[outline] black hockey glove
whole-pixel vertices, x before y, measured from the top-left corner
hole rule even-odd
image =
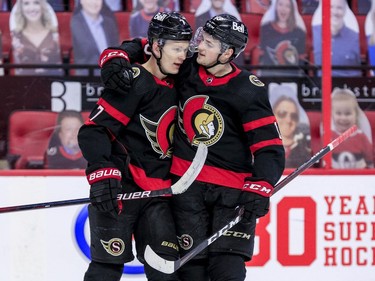
[[[87,168],[86,171],[87,178],[90,185],[90,201],[92,205],[96,209],[101,212],[109,212],[115,216],[121,213],[122,209],[122,202],[117,200],[117,195],[122,192],[121,183],[121,173],[115,166],[115,165],[109,162],[104,163],[94,164]]]
[[[124,94],[128,92],[132,85],[134,79],[133,74],[132,67],[128,59],[126,52],[118,49],[105,49],[101,55],[100,59],[99,64],[101,68],[101,78],[103,83],[105,87],[116,91],[119,93]]]
[[[244,205],[246,212],[248,212],[255,215],[257,218],[265,216],[269,210],[270,201],[270,197],[274,188],[272,185],[265,181],[253,178],[245,178],[245,182],[243,188],[243,193],[241,196],[240,203]]]

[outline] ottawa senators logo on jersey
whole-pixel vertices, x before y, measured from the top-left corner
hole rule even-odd
[[[154,122],[140,115],[140,120],[143,127],[145,131],[147,137],[150,142],[153,149],[156,153],[160,154],[160,158],[171,157],[172,153],[172,148],[173,136],[175,125],[175,119],[177,110],[177,106],[171,107],[161,116],[157,122]]]
[[[183,117],[179,116],[179,125],[180,129],[184,132],[191,143],[197,145],[201,142],[208,146],[215,144],[221,137],[224,131],[224,124],[223,119],[220,113],[216,108],[211,105],[207,104],[209,97],[199,95],[191,98],[186,101],[183,107],[180,111],[182,116]]]
[[[133,74],[133,78],[135,78],[139,76],[140,74],[140,69],[137,67],[132,67]]]

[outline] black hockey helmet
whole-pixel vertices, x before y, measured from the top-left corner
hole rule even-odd
[[[175,12],[157,12],[152,19],[149,25],[148,32],[148,39],[150,43],[154,39],[177,40],[185,41],[184,40],[190,41],[193,32],[191,27],[184,16],[179,13]]]
[[[231,15],[227,14],[222,14],[213,17],[204,24],[203,30],[214,37],[234,50],[234,54],[233,57],[237,57],[245,48],[247,44],[248,40],[248,32],[246,27],[244,23],[243,23],[235,17]]]

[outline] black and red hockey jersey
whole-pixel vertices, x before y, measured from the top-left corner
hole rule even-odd
[[[90,164],[109,161],[116,163],[123,174],[128,174],[138,186],[145,190],[154,190],[169,187],[171,184],[169,171],[171,163],[172,145],[172,137],[176,121],[177,103],[177,97],[173,82],[171,79],[161,80],[151,74],[140,65],[133,65],[134,79],[132,87],[127,94],[114,93],[110,90],[106,89],[90,115],[89,119],[82,127],[79,133],[79,144],[83,154]]]
[[[274,185],[282,175],[285,163],[284,150],[275,117],[271,108],[265,86],[256,76],[247,71],[238,69],[233,63],[231,73],[219,78],[212,75],[194,59],[183,67],[176,81],[179,94],[179,114],[174,141],[174,153],[171,172],[180,176],[184,174],[193,159],[196,150],[195,146],[201,141],[208,146],[208,155],[205,165],[196,180],[236,188],[242,189],[245,178],[250,176],[264,180]]]
[[[265,180],[274,186],[280,178],[285,166],[285,153],[276,120],[269,102],[266,86],[253,74],[245,70],[241,70],[231,63],[233,71],[229,74],[219,78],[210,74],[196,62],[196,55],[184,61],[176,78],[176,84],[179,100],[178,126],[176,126],[174,138],[174,149],[171,173],[181,176],[185,173],[194,157],[198,142],[204,142],[208,147],[208,155],[204,167],[196,179],[200,181],[242,189],[245,178],[250,176],[260,180]],[[142,62],[145,58],[146,40],[136,39],[130,41],[124,41],[120,47],[128,54],[130,61]]]

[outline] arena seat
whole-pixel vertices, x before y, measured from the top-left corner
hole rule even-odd
[[[71,12],[57,12],[56,15],[58,20],[59,28],[59,36],[61,52],[63,57],[64,62],[70,62],[70,61],[72,54],[72,40],[70,22],[72,14]]]
[[[353,11],[356,15],[366,15],[371,8],[371,0],[364,1],[358,0],[351,0],[351,7]]]
[[[246,14],[242,13],[241,16],[243,22],[246,26],[248,29],[249,36],[248,34],[249,40],[246,48],[244,51],[245,58],[249,60],[250,64],[254,65],[258,63],[259,59],[259,52],[257,52],[259,48],[259,42],[260,36],[259,38],[261,18],[264,15],[260,14]]]
[[[12,112],[9,118],[8,145],[8,151],[7,158],[12,169],[39,169],[44,167],[44,154],[47,148],[50,136],[51,136],[54,130],[58,113],[49,111],[40,111],[34,110],[30,111],[20,110]],[[89,112],[81,112],[84,120],[88,117]]]
[[[359,27],[359,32],[360,48],[361,60],[363,64],[367,64],[367,48],[368,50],[367,44],[367,40],[365,31],[365,27],[366,15],[356,15],[356,17]]]
[[[194,13],[185,12],[181,13],[183,14],[188,22],[191,26],[193,30],[194,32],[196,28],[195,25],[195,17]]]
[[[311,54],[313,50],[312,35],[312,25],[311,27],[312,15],[310,14],[303,14],[301,15],[306,27],[306,53],[307,59],[310,63],[313,61],[311,57]]]
[[[125,11],[131,12],[133,8],[133,1],[131,0],[123,0],[123,6]]]
[[[7,157],[11,167],[16,169],[37,168],[43,168],[43,161],[44,153],[47,148],[49,138],[53,131],[57,116],[55,112],[45,111],[15,111],[10,115],[9,120],[8,145],[8,153]]]
[[[258,0],[246,0],[248,1],[242,0],[244,1],[240,1],[240,8],[242,13],[246,13],[259,14],[263,15],[267,9],[270,4],[271,1],[269,0],[260,1]]]
[[[374,156],[374,162],[375,160],[375,111],[366,110],[364,112],[366,116],[367,117],[371,127],[372,137],[373,148]]]
[[[322,143],[320,133],[320,128],[322,120],[322,113],[319,111],[306,111],[306,113],[309,119],[310,123],[311,143],[312,154],[315,155],[322,147]]]
[[[129,21],[131,13],[132,12],[116,12],[114,13],[118,24],[119,32],[119,36],[120,42],[124,41],[125,40],[130,40]]]
[[[375,137],[375,111],[365,110],[364,112],[368,119],[370,123],[372,131],[373,139],[374,140],[375,140],[374,135]]]
[[[8,61],[10,57],[11,47],[11,40],[9,26],[9,22],[10,12],[0,12],[0,26],[2,50],[2,57],[4,61]]]

